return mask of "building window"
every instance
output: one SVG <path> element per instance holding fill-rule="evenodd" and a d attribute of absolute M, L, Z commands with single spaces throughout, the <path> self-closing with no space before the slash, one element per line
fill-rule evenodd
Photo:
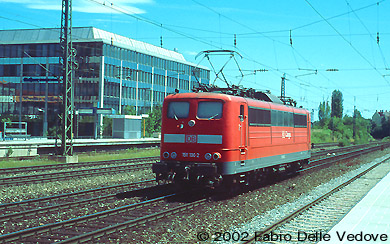
<path fill-rule="evenodd" d="M 20 65 L 13 64 L 11 65 L 2 65 L 2 68 L 0 68 L 0 72 L 3 71 L 0 74 L 0 76 L 11 77 L 18 77 L 20 74 Z"/>
<path fill-rule="evenodd" d="M 42 67 L 40 65 L 34 64 L 26 64 L 24 65 L 23 66 L 23 76 L 45 76 L 46 74 L 46 70 Z M 43 65 L 44 67 L 46 66 L 44 65 Z"/>

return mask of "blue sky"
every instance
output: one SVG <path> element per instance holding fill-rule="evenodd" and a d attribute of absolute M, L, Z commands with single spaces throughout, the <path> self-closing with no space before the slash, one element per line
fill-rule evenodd
<path fill-rule="evenodd" d="M 240 53 L 242 57 L 237 56 L 237 61 L 244 74 L 241 84 L 247 87 L 263 90 L 269 90 L 276 95 L 280 95 L 280 82 L 284 73 L 287 79 L 286 84 L 286 95 L 292 97 L 302 106 L 317 113 L 319 103 L 325 100 L 330 102 L 332 90 L 339 89 L 344 95 L 344 113 L 351 115 L 355 104 L 365 117 L 370 118 L 376 110 L 390 110 L 390 31 L 388 27 L 390 23 L 390 0 L 334 0 L 324 1 L 314 0 L 282 1 L 257 0 L 245 1 L 217 0 L 213 1 L 199 0 L 166 1 L 152 0 L 79 0 L 73 2 L 73 27 L 91 26 L 160 46 L 160 37 L 164 48 L 172 50 L 176 48 L 189 61 L 210 67 L 208 61 L 195 55 L 202 51 L 213 49 L 229 49 Z M 19 29 L 60 27 L 60 16 L 61 0 L 0 0 L 2 11 L 0 15 L 0 29 Z M 227 80 L 234 85 L 241 81 L 241 77 L 235 62 L 231 60 L 225 68 Z M 218 70 L 226 60 L 226 56 L 210 57 Z M 223 82 L 217 80 L 215 84 L 223 86 Z M 269 70 L 263 73 L 254 70 Z M 236 35 L 236 47 L 234 43 L 234 35 Z M 379 35 L 379 45 L 376 39 Z"/>

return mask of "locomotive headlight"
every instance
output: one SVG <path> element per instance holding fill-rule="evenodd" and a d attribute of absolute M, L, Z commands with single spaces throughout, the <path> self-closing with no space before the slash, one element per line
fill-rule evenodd
<path fill-rule="evenodd" d="M 189 126 L 192 127 L 195 125 L 195 120 L 190 120 L 188 123 Z"/>
<path fill-rule="evenodd" d="M 210 160 L 212 157 L 211 153 L 206 153 L 205 155 L 205 159 L 208 160 Z"/>
<path fill-rule="evenodd" d="M 168 152 L 164 152 L 163 155 L 164 158 L 168 158 L 169 157 L 169 153 Z"/>
<path fill-rule="evenodd" d="M 172 152 L 171 154 L 171 158 L 174 159 L 177 157 L 177 153 L 176 152 Z"/>
<path fill-rule="evenodd" d="M 216 160 L 220 159 L 221 158 L 221 154 L 219 153 L 214 153 L 213 155 L 213 159 Z"/>

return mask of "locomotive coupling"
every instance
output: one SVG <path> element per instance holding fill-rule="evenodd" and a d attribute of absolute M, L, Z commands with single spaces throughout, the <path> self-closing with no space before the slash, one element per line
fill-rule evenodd
<path fill-rule="evenodd" d="M 203 185 L 209 187 L 215 187 L 219 185 L 222 181 L 222 176 L 218 172 L 216 164 L 206 163 L 187 163 L 176 161 L 169 162 L 165 161 L 161 161 L 152 165 L 153 174 L 155 172 L 157 181 L 162 180 L 167 180 L 173 182 L 183 182 L 181 181 Z M 211 155 L 217 157 L 221 157 L 218 155 Z"/>

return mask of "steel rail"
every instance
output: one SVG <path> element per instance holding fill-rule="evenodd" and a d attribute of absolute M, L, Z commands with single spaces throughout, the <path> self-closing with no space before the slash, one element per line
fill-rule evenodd
<path fill-rule="evenodd" d="M 13 208 L 22 206 L 29 205 L 29 206 L 36 203 L 41 203 L 50 202 L 58 200 L 67 199 L 71 197 L 76 197 L 83 196 L 87 194 L 114 189 L 118 189 L 128 187 L 130 187 L 134 185 L 140 185 L 155 182 L 155 179 L 149 179 L 151 180 L 147 180 L 138 182 L 119 184 L 108 186 L 79 191 L 70 193 L 66 193 L 50 196 L 38 198 L 31 199 L 15 202 L 6 203 L 0 204 L 0 210 L 8 211 L 8 210 Z"/>
<path fill-rule="evenodd" d="M 0 211 L 3 209 L 7 210 L 8 209 L 24 205 L 30 205 L 36 202 L 46 202 L 56 200 L 83 195 L 94 192 L 98 191 L 102 191 L 115 188 L 126 187 L 130 187 L 134 184 L 149 183 L 154 182 L 154 178 L 149 180 L 133 183 L 129 183 L 110 186 L 103 187 L 80 191 L 72 193 L 67 193 L 51 196 L 15 202 L 10 203 L 0 204 Z M 345 158 L 348 156 L 348 153 L 343 153 L 345 154 L 332 155 L 327 158 L 311 160 L 309 165 L 312 164 L 317 164 L 311 167 L 305 168 L 299 171 L 300 172 L 306 171 L 316 167 L 328 164 L 330 163 L 327 161 L 333 162 L 337 159 L 342 157 Z M 358 150 L 354 153 L 362 153 L 362 150 Z M 371 150 L 375 150 L 372 147 Z M 346 149 L 351 149 L 350 147 Z M 377 149 L 379 148 L 374 148 Z"/>
<path fill-rule="evenodd" d="M 312 157 L 320 157 L 328 154 L 329 153 L 338 153 L 352 150 L 357 149 L 363 148 L 366 147 L 375 146 L 374 143 L 367 143 L 367 144 L 356 145 L 344 147 L 342 147 L 331 149 L 323 150 L 312 153 Z M 385 143 L 375 143 L 377 145 L 383 145 L 387 143 Z"/>
<path fill-rule="evenodd" d="M 300 172 L 306 171 L 308 170 L 325 165 L 326 165 L 339 161 L 352 158 L 360 155 L 372 152 L 377 150 L 382 149 L 383 146 L 389 146 L 390 144 L 384 145 L 385 144 L 381 145 L 371 146 L 364 148 L 349 148 L 352 149 L 357 149 L 355 150 L 338 154 L 334 155 L 329 155 L 328 157 L 312 160 L 309 161 L 309 165 L 313 165 L 314 166 L 305 167 L 304 169 L 297 171 Z"/>
<path fill-rule="evenodd" d="M 18 173 L 24 173 L 32 171 L 36 172 L 39 171 L 44 171 L 61 169 L 86 167 L 102 165 L 109 164 L 113 164 L 130 163 L 135 162 L 150 161 L 159 160 L 160 156 L 154 156 L 152 157 L 136 158 L 128 159 L 108 160 L 92 162 L 83 162 L 71 164 L 67 163 L 64 163 L 52 165 L 25 166 L 20 167 L 4 168 L 0 168 L 0 175 Z M 334 146 L 338 146 L 338 143 L 313 143 L 312 146 L 313 149 L 329 147 Z M 36 156 L 32 156 L 28 157 L 24 156 L 21 158 L 36 158 Z"/>
<path fill-rule="evenodd" d="M 101 229 L 80 235 L 81 240 L 92 240 L 97 236 L 101 236 L 115 231 L 121 229 L 129 227 L 134 226 L 134 224 L 138 222 L 137 220 L 131 220 L 123 223 L 113 225 L 109 227 L 105 227 Z M 20 238 L 27 236 L 31 236 L 37 233 L 44 232 L 48 232 L 41 229 L 42 225 L 37 227 L 32 228 L 25 230 L 19 231 L 7 234 L 0 236 L 0 242 L 4 240 L 6 242 L 16 240 L 22 240 Z M 71 219 L 72 220 L 68 220 L 56 223 L 46 225 L 44 226 L 49 226 L 49 229 L 57 229 L 68 226 L 72 226 L 72 224 L 69 224 L 75 219 Z M 149 219 L 149 218 L 154 219 L 158 219 L 158 216 L 164 216 L 164 214 L 160 215 L 158 213 L 154 213 L 147 216 L 142 216 L 144 217 L 139 218 L 140 223 L 143 223 Z M 87 216 L 92 216 L 92 219 L 100 219 L 104 214 L 101 213 L 109 211 L 115 210 L 113 209 L 105 211 L 94 214 L 88 215 Z M 376 150 L 382 147 L 384 145 L 379 145 L 381 146 L 370 147 L 371 150 Z M 75 218 L 78 219 L 85 220 L 86 216 L 82 216 L 83 217 Z M 360 152 L 358 153 L 355 152 L 355 155 L 361 154 L 361 150 L 356 150 Z M 179 209 L 186 206 L 183 205 L 175 208 Z M 203 202 L 207 200 L 204 199 L 199 201 Z M 172 213 L 176 212 L 172 208 Z M 68 241 L 73 242 L 72 239 Z M 336 158 L 334 156 L 330 158 Z M 118 209 L 120 209 L 127 206 L 122 207 Z M 77 238 L 76 236 L 71 238 Z M 339 157 L 343 160 L 344 158 Z M 168 212 L 170 212 L 171 208 Z M 21 235 L 18 237 L 16 236 Z"/>
<path fill-rule="evenodd" d="M 159 156 L 155 156 L 153 157 L 149 157 L 126 159 L 110 160 L 91 162 L 86 162 L 76 163 L 72 164 L 66 163 L 51 165 L 26 166 L 21 167 L 5 168 L 0 168 L 0 175 L 3 174 L 24 173 L 33 171 L 33 172 L 53 170 L 73 168 L 89 167 L 94 166 L 116 164 L 123 164 L 128 163 L 150 161 L 159 160 Z M 313 156 L 320 156 L 325 155 L 330 152 L 335 152 L 347 150 L 349 147 L 341 147 L 341 148 L 325 150 L 313 153 Z M 322 146 L 322 143 L 320 144 L 315 144 L 314 148 L 320 148 L 339 145 L 337 143 L 323 143 L 326 146 Z M 365 145 L 370 145 L 368 144 L 361 145 L 351 146 L 352 147 L 361 147 Z"/>
<path fill-rule="evenodd" d="M 56 169 L 72 168 L 87 167 L 92 166 L 116 164 L 127 164 L 135 162 L 145 162 L 157 160 L 160 157 L 147 157 L 145 158 L 127 159 L 119 160 L 105 161 L 93 162 L 89 162 L 74 164 L 61 164 L 55 165 L 33 166 L 17 168 L 0 169 L 0 174 L 10 174 L 11 172 L 15 173 L 21 173 L 33 171 L 35 172 L 40 171 L 44 171 Z M 36 174 L 23 176 L 23 175 L 8 177 L 0 177 L 0 185 L 6 185 L 23 184 L 28 180 L 21 180 L 31 178 L 35 180 L 29 180 L 30 183 L 42 181 L 49 181 L 50 176 L 59 175 L 64 179 L 63 175 L 76 174 L 73 172 L 87 172 L 92 171 L 96 169 L 102 169 L 110 167 L 123 167 L 121 166 L 110 166 L 106 167 L 92 168 L 80 170 L 76 170 L 61 172 L 55 172 L 43 174 Z M 336 149 L 327 150 L 313 153 L 311 158 L 322 156 L 331 153 L 339 152 L 347 150 L 354 147 L 359 148 L 365 145 L 357 145 L 359 146 L 348 147 Z M 46 177 L 49 179 L 41 179 Z M 5 182 L 15 182 L 13 183 L 7 183 Z"/>
<path fill-rule="evenodd" d="M 272 224 L 260 231 L 256 232 L 256 235 L 251 237 L 248 241 L 240 242 L 243 243 L 253 243 L 257 241 L 256 238 L 258 236 L 263 236 L 270 233 L 272 231 L 283 224 L 288 222 L 308 209 L 322 201 L 341 189 L 350 184 L 356 180 L 369 172 L 373 169 L 375 168 L 382 163 L 390 159 L 390 157 L 387 157 L 387 158 L 375 164 L 349 180 L 343 183 L 324 194 L 308 204 L 300 208 L 289 215 Z"/>
<path fill-rule="evenodd" d="M 111 160 L 92 162 L 86 162 L 74 164 L 65 163 L 65 164 L 46 165 L 36 166 L 31 166 L 8 168 L 4 168 L 0 169 L 0 175 L 3 174 L 23 173 L 44 171 L 65 169 L 74 168 L 92 167 L 102 165 L 123 164 L 127 164 L 137 162 L 141 162 L 154 161 L 159 159 L 159 157 L 146 157 L 142 158 L 126 159 L 115 160 Z M 330 153 L 336 153 L 345 151 L 351 148 L 360 148 L 371 144 L 364 144 L 362 145 L 358 145 L 349 147 L 345 147 L 333 149 L 323 150 L 316 152 L 312 152 L 312 158 L 318 157 L 326 155 Z M 0 186 L 2 179 L 10 178 L 12 177 L 0 177 Z M 332 143 L 325 143 L 325 145 L 332 145 Z M 24 177 L 22 176 L 12 176 L 15 177 Z M 39 174 L 34 174 L 39 177 Z"/>
<path fill-rule="evenodd" d="M 92 220 L 100 220 L 104 218 L 119 214 L 124 213 L 130 210 L 138 209 L 142 207 L 146 207 L 161 202 L 165 202 L 165 200 L 179 195 L 177 194 L 170 194 L 168 195 L 149 200 L 124 206 L 95 213 L 67 220 L 54 223 L 50 223 L 45 225 L 34 227 L 10 233 L 5 234 L 0 236 L 0 243 L 8 243 L 20 241 L 23 241 L 24 238 L 36 236 L 36 235 L 49 232 L 53 230 L 61 229 L 88 222 Z"/>
<path fill-rule="evenodd" d="M 91 242 L 98 241 L 101 237 L 123 229 L 133 227 L 139 224 L 139 223 L 143 223 L 160 218 L 164 216 L 169 213 L 174 213 L 180 211 L 179 209 L 183 208 L 186 209 L 185 206 L 179 206 L 173 209 L 171 209 L 157 213 L 149 215 L 136 219 L 127 221 L 122 223 L 116 224 L 106 227 L 93 231 L 87 233 L 72 237 L 63 241 L 58 242 L 61 243 L 74 243 Z M 334 159 L 342 160 L 346 158 L 346 156 L 350 157 L 354 157 L 363 153 L 361 149 L 359 149 L 349 153 L 345 153 L 340 156 L 339 155 L 330 157 L 331 159 L 328 158 L 327 160 L 336 160 Z M 372 147 L 366 148 L 366 152 L 376 150 L 380 148 L 380 146 L 376 146 Z M 203 203 L 207 200 L 203 199 L 200 201 Z M 188 206 L 192 206 L 192 204 Z"/>
<path fill-rule="evenodd" d="M 68 207 L 83 206 L 86 204 L 97 203 L 101 201 L 107 200 L 111 198 L 114 199 L 117 195 L 117 193 L 113 193 L 111 194 L 95 197 L 86 198 L 69 202 L 56 204 L 56 205 L 40 207 L 28 210 L 0 215 L 0 221 L 6 221 L 20 219 L 18 218 L 33 216 L 37 214 L 47 213 L 57 211 L 68 208 Z M 156 182 L 153 180 L 144 181 L 118 185 L 115 187 L 110 187 L 103 190 L 110 189 L 114 189 L 126 187 L 129 188 L 141 187 L 140 186 Z M 61 199 L 65 199 L 64 198 L 63 194 L 60 199 L 56 196 L 43 198 L 44 202 L 53 201 Z M 85 191 L 81 196 L 86 196 L 86 192 L 91 193 L 91 192 L 95 193 L 102 190 L 102 188 L 94 188 L 98 191 Z M 23 202 L 19 202 L 19 205 L 13 205 L 13 207 L 16 207 L 24 205 L 28 202 L 30 203 L 33 201 L 27 201 Z M 75 194 L 67 194 L 67 198 L 74 197 L 81 194 L 79 193 Z M 131 191 L 136 191 L 142 189 L 148 189 L 146 188 L 136 188 Z M 32 199 L 38 201 L 43 199 Z"/>
<path fill-rule="evenodd" d="M 8 168 L 0 168 L 0 175 L 3 174 L 24 173 L 33 171 L 35 172 L 39 171 L 43 171 L 74 168 L 89 167 L 97 166 L 101 165 L 120 164 L 132 163 L 137 162 L 154 161 L 159 159 L 159 157 L 144 157 L 142 158 L 123 159 L 115 160 L 110 160 L 91 162 L 84 162 L 69 164 L 71 163 L 65 163 L 50 165 L 28 166 Z"/>
<path fill-rule="evenodd" d="M 60 180 L 64 180 L 75 177 L 90 176 L 94 176 L 108 174 L 115 172 L 115 173 L 132 171 L 139 170 L 148 169 L 153 163 L 151 162 L 149 163 L 131 164 L 116 166 L 103 167 L 87 169 L 79 170 L 75 170 L 42 174 L 27 175 L 23 176 L 7 177 L 0 178 L 0 186 L 11 186 L 25 184 L 30 184 L 40 182 L 48 182 Z"/>
<path fill-rule="evenodd" d="M 128 228 L 137 226 L 151 221 L 182 212 L 189 210 L 202 205 L 206 203 L 207 199 L 204 198 L 194 202 L 189 203 L 166 210 L 156 213 L 151 214 L 135 219 L 113 225 L 90 232 L 75 236 L 62 241 L 56 243 L 80 243 L 94 241 L 99 242 L 99 238 L 112 233 Z"/>

